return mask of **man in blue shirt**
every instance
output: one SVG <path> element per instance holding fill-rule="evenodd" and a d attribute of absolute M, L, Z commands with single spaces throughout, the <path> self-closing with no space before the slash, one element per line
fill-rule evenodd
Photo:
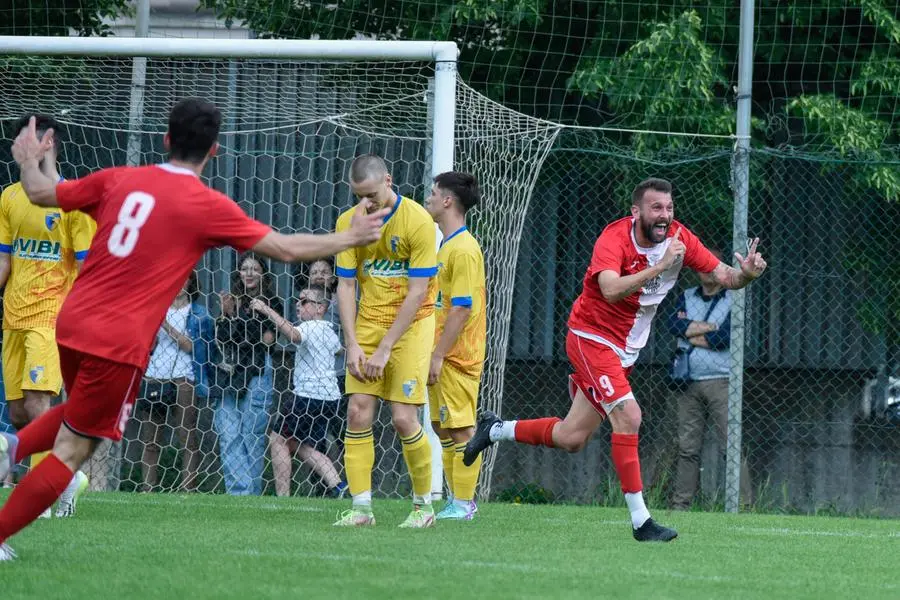
<path fill-rule="evenodd" d="M 721 452 L 725 453 L 727 436 L 730 328 L 731 291 L 723 288 L 709 275 L 700 274 L 701 285 L 687 289 L 679 297 L 678 304 L 668 322 L 670 332 L 677 337 L 676 357 L 673 366 L 673 377 L 686 385 L 678 401 L 678 432 L 679 452 L 673 509 L 687 510 L 691 504 L 699 486 L 700 459 L 706 428 L 707 417 L 713 420 Z M 741 484 L 741 502 L 750 502 L 750 481 L 746 463 L 742 461 Z"/>

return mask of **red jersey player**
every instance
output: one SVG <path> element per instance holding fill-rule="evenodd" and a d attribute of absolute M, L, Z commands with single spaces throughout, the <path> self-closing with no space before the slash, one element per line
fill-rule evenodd
<path fill-rule="evenodd" d="M 27 196 L 35 204 L 82 211 L 94 218 L 98 227 L 86 262 L 58 316 L 57 331 L 61 368 L 68 399 L 14 435 L 0 435 L 0 481 L 21 457 L 52 448 L 53 453 L 32 470 L 14 490 L 0 512 L 0 561 L 16 557 L 5 541 L 26 526 L 55 501 L 82 463 L 90 456 L 101 438 L 120 440 L 149 357 L 151 345 L 172 300 L 205 250 L 230 245 L 241 251 L 251 250 L 281 261 L 304 262 L 377 241 L 387 209 L 368 214 L 365 201 L 358 206 L 349 230 L 336 235 L 283 235 L 248 217 L 232 200 L 202 183 L 198 176 L 216 151 L 222 113 L 212 104 L 199 98 L 186 98 L 173 107 L 164 141 L 170 156 L 169 163 L 150 166 L 103 169 L 82 179 L 59 183 L 44 176 L 37 166 L 48 146 L 49 135 L 37 139 L 34 119 L 15 141 L 13 151 Z"/>
<path fill-rule="evenodd" d="M 628 376 L 648 338 L 652 321 L 658 306 L 675 284 L 682 265 L 702 273 L 711 273 L 722 286 L 731 289 L 743 288 L 763 273 L 767 264 L 756 250 L 758 239 L 752 241 L 746 257 L 736 254 L 741 269 L 735 269 L 719 261 L 686 227 L 675 221 L 671 183 L 660 179 L 647 179 L 635 188 L 632 197 L 632 215 L 609 224 L 597 240 L 583 283 L 583 290 L 570 312 L 566 345 L 567 354 L 575 372 L 570 379 L 571 408 L 564 420 L 554 417 L 517 421 L 501 421 L 494 413 L 486 412 L 480 416 L 475 433 L 464 452 L 464 463 L 469 464 L 487 447 L 501 439 L 577 452 L 584 448 L 591 436 L 608 416 L 612 427 L 612 458 L 631 516 L 634 538 L 640 541 L 669 541 L 678 536 L 676 532 L 653 522 L 644 503 L 638 453 L 638 433 L 641 422 L 641 411 L 629 385 Z"/>

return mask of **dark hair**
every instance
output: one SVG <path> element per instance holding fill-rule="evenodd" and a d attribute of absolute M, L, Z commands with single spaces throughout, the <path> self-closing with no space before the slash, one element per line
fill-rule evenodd
<path fill-rule="evenodd" d="M 35 117 L 36 123 L 36 132 L 44 132 L 52 128 L 58 140 L 62 137 L 62 127 L 58 121 L 53 117 L 45 114 L 33 113 L 28 113 L 19 118 L 15 123 L 12 135 L 14 137 L 18 136 L 22 129 L 28 126 L 31 117 Z"/>
<path fill-rule="evenodd" d="M 311 286 L 309 282 L 311 266 L 319 262 L 326 262 L 333 275 L 335 271 L 334 258 L 328 256 L 297 265 L 295 272 L 295 290 L 307 289 L 320 286 Z M 331 286 L 326 290 L 329 294 L 334 292 L 337 284 L 337 277 L 333 277 Z"/>
<path fill-rule="evenodd" d="M 221 124 L 222 116 L 220 110 L 213 104 L 201 98 L 195 97 L 188 97 L 178 102 L 172 109 L 169 116 L 168 130 L 170 145 L 170 154 L 172 158 L 192 163 L 200 163 L 206 158 L 210 149 L 217 140 Z"/>
<path fill-rule="evenodd" d="M 357 157 L 352 163 L 350 169 L 350 180 L 355 183 L 361 183 L 373 179 L 381 178 L 388 174 L 387 166 L 383 158 L 374 154 L 367 154 Z"/>
<path fill-rule="evenodd" d="M 256 261 L 262 267 L 262 275 L 258 294 L 254 296 L 270 301 L 276 298 L 274 283 L 267 259 L 253 252 L 245 252 L 238 257 L 235 270 L 232 272 L 231 281 L 231 292 L 236 298 L 240 299 L 249 297 L 242 282 L 240 272 L 241 265 L 248 259 Z"/>
<path fill-rule="evenodd" d="M 434 177 L 433 181 L 439 188 L 452 194 L 465 212 L 477 205 L 480 201 L 481 195 L 477 179 L 472 175 L 468 173 L 453 171 L 441 173 Z"/>
<path fill-rule="evenodd" d="M 637 185 L 634 189 L 632 195 L 632 203 L 635 205 L 639 204 L 643 199 L 645 192 L 651 189 L 658 192 L 670 194 L 672 193 L 672 185 L 669 181 L 659 178 L 648 178 Z"/>

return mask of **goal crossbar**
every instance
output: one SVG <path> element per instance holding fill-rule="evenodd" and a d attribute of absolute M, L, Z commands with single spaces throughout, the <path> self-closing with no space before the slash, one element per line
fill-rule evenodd
<path fill-rule="evenodd" d="M 162 38 L 22 36 L 0 36 L 0 55 L 14 55 L 129 56 L 185 58 L 211 58 L 337 60 L 357 61 L 368 60 L 407 60 L 414 61 L 457 62 L 458 50 L 456 42 L 438 41 L 340 40 L 235 39 L 184 39 Z"/>
<path fill-rule="evenodd" d="M 243 39 L 183 39 L 161 38 L 20 36 L 0 36 L 0 55 L 41 56 L 108 56 L 131 57 L 135 58 L 135 76 L 141 80 L 144 67 L 138 62 L 153 57 L 178 58 L 268 59 L 316 61 L 419 61 L 434 63 L 434 83 L 432 135 L 432 175 L 454 169 L 455 123 L 458 46 L 453 42 L 437 41 Z M 142 100 L 133 98 L 133 112 L 139 112 Z M 136 96 L 141 96 L 142 81 L 135 81 Z"/>

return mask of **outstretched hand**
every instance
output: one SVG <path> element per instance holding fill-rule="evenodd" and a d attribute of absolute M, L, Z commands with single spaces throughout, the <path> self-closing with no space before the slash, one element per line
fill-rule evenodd
<path fill-rule="evenodd" d="M 748 250 L 746 258 L 736 251 L 734 255 L 738 262 L 743 275 L 749 280 L 753 280 L 762 275 L 768 265 L 760 253 L 756 252 L 759 241 L 758 237 L 748 241 Z"/>
<path fill-rule="evenodd" d="M 378 240 L 381 235 L 381 229 L 384 223 L 384 219 L 391 211 L 387 208 L 383 208 L 377 211 L 370 213 L 368 211 L 371 205 L 370 200 L 362 200 L 357 206 L 352 216 L 349 231 L 354 241 L 353 246 L 365 246 Z"/>
<path fill-rule="evenodd" d="M 29 120 L 28 124 L 17 136 L 12 146 L 12 152 L 14 160 L 20 165 L 30 160 L 40 161 L 44 155 L 53 145 L 54 132 L 52 128 L 47 130 L 40 139 L 37 137 L 36 126 L 36 120 L 33 115 Z"/>

